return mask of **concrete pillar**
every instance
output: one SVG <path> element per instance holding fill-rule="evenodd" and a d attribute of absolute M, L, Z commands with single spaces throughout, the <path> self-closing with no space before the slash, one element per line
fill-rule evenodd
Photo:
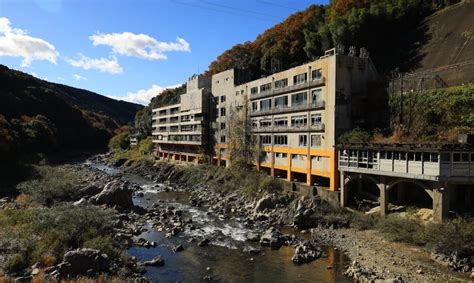
<path fill-rule="evenodd" d="M 439 188 L 433 190 L 433 220 L 437 222 L 441 222 L 447 219 L 449 215 L 449 193 L 447 189 L 445 188 Z"/>
<path fill-rule="evenodd" d="M 342 171 L 341 170 L 340 177 L 340 192 L 341 190 L 340 199 L 340 203 L 343 208 L 347 206 L 348 198 L 347 188 L 345 182 L 345 173 Z"/>
<path fill-rule="evenodd" d="M 380 179 L 380 183 L 378 185 L 380 193 L 380 199 L 379 197 L 380 205 L 380 215 L 383 217 L 387 215 L 388 213 L 388 190 L 386 185 L 385 178 L 381 177 Z"/>

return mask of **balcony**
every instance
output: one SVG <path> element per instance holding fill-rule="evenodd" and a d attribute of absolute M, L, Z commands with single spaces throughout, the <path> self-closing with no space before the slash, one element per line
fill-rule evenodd
<path fill-rule="evenodd" d="M 325 126 L 322 122 L 322 124 L 310 125 L 300 127 L 292 126 L 275 126 L 265 127 L 253 128 L 251 131 L 254 133 L 267 133 L 294 132 L 321 132 L 325 130 Z"/>
<path fill-rule="evenodd" d="M 249 113 L 251 117 L 256 116 L 262 116 L 276 114 L 280 114 L 294 112 L 303 111 L 324 109 L 325 107 L 325 101 L 319 100 L 320 101 L 315 101 L 309 104 L 304 104 L 288 106 L 279 106 L 278 108 L 261 110 Z"/>
<path fill-rule="evenodd" d="M 267 91 L 254 94 L 250 96 L 250 100 L 253 100 L 272 96 L 287 93 L 314 87 L 320 86 L 325 84 L 325 79 L 323 76 L 322 78 L 309 81 L 300 84 L 288 86 L 283 88 L 274 89 Z"/>

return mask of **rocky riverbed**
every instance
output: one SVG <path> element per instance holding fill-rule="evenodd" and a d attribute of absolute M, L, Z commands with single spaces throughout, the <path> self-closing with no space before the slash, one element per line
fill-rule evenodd
<path fill-rule="evenodd" d="M 62 262 L 52 267 L 33 266 L 25 271 L 21 280 L 30 280 L 41 271 L 51 280 L 78 276 L 97 276 L 101 274 L 134 280 L 185 281 L 213 280 L 228 281 L 298 281 L 351 282 L 351 278 L 368 282 L 387 280 L 392 282 L 468 280 L 468 273 L 461 274 L 451 271 L 444 261 L 434 260 L 424 251 L 411 246 L 386 242 L 373 231 L 358 231 L 348 228 L 348 219 L 338 214 L 321 218 L 321 214 L 328 210 L 328 204 L 317 198 L 301 198 L 293 196 L 268 193 L 256 200 L 249 200 L 238 192 L 219 192 L 205 184 L 190 185 L 177 167 L 169 164 L 128 167 L 127 163 L 107 164 L 105 156 L 98 156 L 76 167 L 83 181 L 80 191 L 80 199 L 73 201 L 75 206 L 91 204 L 104 207 L 115 208 L 119 213 L 114 227 L 113 238 L 128 254 L 120 260 L 111 260 L 107 255 L 92 249 L 72 250 L 65 255 Z M 0 201 L 1 206 L 8 205 L 9 199 Z"/>

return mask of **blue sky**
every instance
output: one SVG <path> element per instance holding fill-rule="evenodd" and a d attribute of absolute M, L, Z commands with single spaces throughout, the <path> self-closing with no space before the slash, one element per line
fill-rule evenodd
<path fill-rule="evenodd" d="M 174 86 L 183 83 L 189 75 L 205 71 L 212 60 L 225 50 L 238 43 L 254 40 L 256 36 L 296 11 L 302 10 L 314 3 L 324 3 L 328 1 L 286 0 L 145 0 L 0 0 L 0 64 L 32 74 L 40 78 L 90 90 L 101 94 L 144 104 L 164 87 Z"/>

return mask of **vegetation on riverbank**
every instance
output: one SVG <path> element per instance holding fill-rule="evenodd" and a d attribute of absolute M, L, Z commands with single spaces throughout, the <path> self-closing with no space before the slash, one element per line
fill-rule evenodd
<path fill-rule="evenodd" d="M 115 210 L 101 208 L 97 206 L 89 205 L 74 206 L 69 202 L 77 198 L 81 182 L 79 175 L 75 172 L 73 167 L 68 165 L 58 166 L 34 166 L 33 178 L 19 184 L 16 188 L 23 193 L 17 197 L 14 202 L 5 204 L 0 211 L 0 246 L 7 248 L 8 253 L 3 255 L 7 258 L 0 257 L 0 265 L 4 271 L 11 273 L 20 271 L 38 262 L 46 266 L 52 266 L 59 262 L 67 251 L 78 248 L 90 248 L 97 249 L 106 254 L 113 259 L 121 256 L 121 252 L 118 246 L 112 240 L 110 235 L 116 218 Z"/>
<path fill-rule="evenodd" d="M 353 213 L 351 220 L 350 227 L 360 230 L 375 230 L 380 232 L 384 238 L 390 241 L 407 243 L 416 245 L 424 248 L 430 252 L 440 253 L 449 256 L 456 255 L 460 258 L 469 257 L 474 255 L 474 219 L 470 218 L 456 218 L 443 223 L 429 222 L 423 222 L 418 220 L 412 219 L 401 218 L 397 216 L 389 216 L 384 218 L 371 215 L 365 215 L 358 213 Z"/>
<path fill-rule="evenodd" d="M 57 264 L 68 250 L 84 247 L 98 249 L 113 258 L 120 256 L 120 250 L 115 247 L 110 236 L 106 236 L 112 231 L 114 216 L 113 210 L 105 210 L 95 206 L 82 206 L 61 205 L 48 208 L 43 207 L 20 209 L 10 209 L 0 210 L 0 225 L 2 229 L 0 233 L 0 242 L 2 246 L 9 247 L 10 253 L 6 260 L 3 269 L 8 272 L 16 272 L 28 267 L 39 261 L 46 266 Z"/>
<path fill-rule="evenodd" d="M 138 162 L 144 160 L 153 160 L 153 153 L 154 145 L 151 138 L 153 137 L 149 136 L 139 141 L 137 146 L 131 147 L 130 144 L 130 135 L 131 135 L 129 127 L 122 127 L 116 131 L 116 135 L 111 139 L 108 146 L 111 154 L 110 160 L 113 164 L 121 160 L 131 162 Z"/>

